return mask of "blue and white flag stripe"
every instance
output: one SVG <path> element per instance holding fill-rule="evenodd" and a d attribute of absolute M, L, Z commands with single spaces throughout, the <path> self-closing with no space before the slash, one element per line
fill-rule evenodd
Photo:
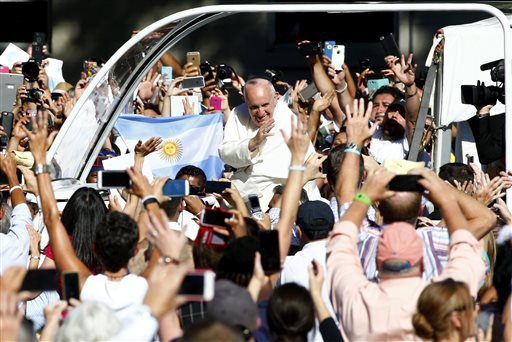
<path fill-rule="evenodd" d="M 161 137 L 163 141 L 162 148 L 146 157 L 145 162 L 150 166 L 152 173 L 156 176 L 168 176 L 173 179 L 177 171 L 183 166 L 192 165 L 199 167 L 206 173 L 208 179 L 218 178 L 222 175 L 223 163 L 218 154 L 218 146 L 222 143 L 223 131 L 223 114 L 197 115 L 192 115 L 180 117 L 160 118 L 150 118 L 139 115 L 126 114 L 119 117 L 115 125 L 116 129 L 126 144 L 129 150 L 133 152 L 134 147 L 139 140 L 144 141 L 152 137 Z"/>

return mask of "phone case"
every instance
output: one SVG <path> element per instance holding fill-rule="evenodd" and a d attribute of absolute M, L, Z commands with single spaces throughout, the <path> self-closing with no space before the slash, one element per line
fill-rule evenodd
<path fill-rule="evenodd" d="M 214 108 L 217 111 L 221 111 L 222 105 L 222 100 L 220 97 L 213 95 L 210 99 L 210 106 Z"/>
<path fill-rule="evenodd" d="M 332 59 L 333 53 L 333 49 L 336 44 L 336 42 L 334 41 L 325 41 L 324 44 L 324 55 L 330 59 Z"/>
<path fill-rule="evenodd" d="M 331 60 L 332 60 L 332 64 L 336 71 L 337 70 L 342 70 L 343 64 L 344 64 L 345 46 L 343 45 L 335 45 L 333 48 L 333 54 Z"/>
<path fill-rule="evenodd" d="M 184 78 L 181 84 L 181 89 L 186 89 L 201 88 L 205 86 L 204 77 L 200 76 L 196 76 L 198 77 L 192 77 Z"/>

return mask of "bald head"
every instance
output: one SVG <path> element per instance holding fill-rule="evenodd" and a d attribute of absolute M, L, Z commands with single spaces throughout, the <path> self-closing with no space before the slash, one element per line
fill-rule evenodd
<path fill-rule="evenodd" d="M 418 192 L 396 192 L 393 196 L 379 202 L 379 211 L 383 217 L 384 223 L 388 224 L 394 222 L 403 221 L 415 225 L 417 218 L 419 215 L 421 207 L 421 194 Z"/>

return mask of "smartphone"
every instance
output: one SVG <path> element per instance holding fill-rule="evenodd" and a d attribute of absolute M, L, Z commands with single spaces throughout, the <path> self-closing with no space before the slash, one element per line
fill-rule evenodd
<path fill-rule="evenodd" d="M 253 218 L 257 220 L 263 220 L 264 216 L 260 205 L 259 198 L 257 194 L 249 194 L 248 196 L 250 213 Z"/>
<path fill-rule="evenodd" d="M 231 182 L 217 181 L 207 181 L 205 185 L 205 192 L 208 193 L 216 193 L 221 194 L 223 190 L 227 188 L 231 188 Z"/>
<path fill-rule="evenodd" d="M 58 275 L 56 269 L 35 269 L 33 270 L 28 270 L 21 286 L 20 291 L 48 291 L 57 290 L 58 286 Z"/>
<path fill-rule="evenodd" d="M 323 51 L 325 56 L 332 60 L 333 52 L 333 48 L 336 44 L 336 42 L 334 41 L 325 41 L 324 44 Z"/>
<path fill-rule="evenodd" d="M 63 293 L 64 299 L 64 300 L 68 301 L 72 298 L 79 300 L 80 298 L 79 282 L 79 278 L 78 273 L 74 272 L 68 272 L 62 274 Z"/>
<path fill-rule="evenodd" d="M 281 271 L 278 230 L 270 230 L 268 231 L 259 231 L 258 236 L 258 241 L 259 251 L 261 255 L 261 261 L 262 267 L 266 274 L 269 274 Z"/>
<path fill-rule="evenodd" d="M 396 41 L 394 38 L 393 33 L 388 33 L 379 38 L 381 44 L 385 54 L 385 56 L 390 56 L 388 55 L 396 56 L 400 56 L 400 52 Z"/>
<path fill-rule="evenodd" d="M 370 68 L 370 59 L 366 58 L 365 59 L 361 59 L 359 62 L 361 71 L 363 71 L 369 68 Z"/>
<path fill-rule="evenodd" d="M 210 106 L 214 108 L 214 110 L 219 111 L 221 111 L 222 105 L 222 100 L 219 96 L 213 95 L 210 98 Z"/>
<path fill-rule="evenodd" d="M 313 82 L 305 88 L 299 92 L 299 97 L 302 102 L 305 102 L 309 100 L 315 96 L 318 92 L 318 90 Z"/>
<path fill-rule="evenodd" d="M 306 56 L 321 55 L 322 53 L 322 47 L 320 42 L 307 42 L 299 45 L 299 51 L 301 55 Z"/>
<path fill-rule="evenodd" d="M 162 66 L 160 72 L 162 76 L 163 80 L 163 83 L 168 86 L 169 86 L 172 81 L 173 77 L 173 68 L 170 66 Z"/>
<path fill-rule="evenodd" d="M 225 223 L 225 219 L 231 219 L 233 216 L 233 214 L 223 210 L 206 208 L 202 212 L 200 225 L 207 227 L 224 227 L 230 229 L 229 225 Z"/>
<path fill-rule="evenodd" d="M 187 180 L 177 179 L 179 180 L 167 180 L 163 187 L 162 192 L 164 196 L 171 197 L 179 197 L 188 196 L 190 192 L 190 188 L 189 183 Z"/>
<path fill-rule="evenodd" d="M 200 62 L 200 52 L 195 51 L 193 52 L 187 52 L 187 63 L 192 63 L 192 65 L 199 68 L 201 63 Z"/>
<path fill-rule="evenodd" d="M 199 69 L 200 67 L 200 72 L 203 77 L 206 72 L 205 81 L 206 81 L 214 79 L 214 76 L 212 68 L 209 62 L 208 61 L 204 61 L 206 62 L 201 63 Z"/>
<path fill-rule="evenodd" d="M 343 68 L 345 53 L 345 46 L 343 45 L 334 45 L 333 50 L 333 54 L 331 60 L 332 60 L 332 64 L 335 70 L 342 70 Z"/>
<path fill-rule="evenodd" d="M 188 272 L 184 279 L 179 291 L 179 294 L 185 296 L 188 301 L 208 301 L 212 300 L 214 296 L 215 280 L 215 273 L 210 270 L 196 270 L 194 271 Z"/>
<path fill-rule="evenodd" d="M 190 77 L 184 78 L 182 82 L 181 83 L 181 88 L 184 89 L 203 88 L 205 85 L 205 81 L 203 76 L 196 76 L 194 77 Z"/>
<path fill-rule="evenodd" d="M 0 147 L 6 147 L 7 145 L 12 132 L 13 124 L 13 114 L 14 113 L 5 111 L 1 113 L 0 120 L 0 124 L 3 128 L 5 133 L 5 135 L 0 137 Z"/>
<path fill-rule="evenodd" d="M 368 89 L 368 93 L 371 98 L 375 92 L 376 91 L 383 86 L 388 86 L 389 84 L 389 79 L 385 78 L 382 78 L 378 79 L 372 79 L 367 81 Z"/>
<path fill-rule="evenodd" d="M 97 183 L 98 188 L 129 188 L 131 185 L 131 181 L 129 176 L 126 170 L 103 170 L 99 171 L 98 170 Z"/>
<path fill-rule="evenodd" d="M 419 175 L 396 175 L 390 182 L 388 185 L 389 190 L 396 191 L 420 192 L 424 192 L 424 187 L 417 182 L 423 177 Z"/>

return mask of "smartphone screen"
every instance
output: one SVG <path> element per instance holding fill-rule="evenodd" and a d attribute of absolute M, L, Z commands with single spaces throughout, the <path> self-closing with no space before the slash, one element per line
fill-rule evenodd
<path fill-rule="evenodd" d="M 56 269 L 36 269 L 34 270 L 28 270 L 23 281 L 20 291 L 48 291 L 57 290 L 58 286 L 58 277 Z"/>
<path fill-rule="evenodd" d="M 105 170 L 101 171 L 98 171 L 98 188 L 125 188 L 131 186 L 131 181 L 127 172 L 128 171 L 114 170 Z"/>
<path fill-rule="evenodd" d="M 163 194 L 164 195 L 170 197 L 179 197 L 188 196 L 189 194 L 189 185 L 187 180 L 177 179 L 179 180 L 167 180 L 162 190 Z"/>
<path fill-rule="evenodd" d="M 205 192 L 208 193 L 216 193 L 221 194 L 223 190 L 227 188 L 231 188 L 231 182 L 215 181 L 207 181 L 205 185 Z"/>
<path fill-rule="evenodd" d="M 204 76 L 197 76 L 195 77 L 188 77 L 184 79 L 181 83 L 181 87 L 182 89 L 186 89 L 201 88 L 205 86 Z"/>
<path fill-rule="evenodd" d="M 215 273 L 211 271 L 195 271 L 193 272 L 189 272 L 185 277 L 179 291 L 179 294 L 186 296 L 188 300 L 209 300 L 213 299 L 214 289 L 214 285 Z"/>
<path fill-rule="evenodd" d="M 230 226 L 225 223 L 225 219 L 229 219 L 233 217 L 233 214 L 231 213 L 219 210 L 205 208 L 202 215 L 201 220 L 201 225 L 208 227 L 225 227 L 230 229 Z"/>
<path fill-rule="evenodd" d="M 70 272 L 68 273 L 64 273 L 62 274 L 63 282 L 63 290 L 64 300 L 68 301 L 72 298 L 79 300 L 80 298 L 79 282 L 79 278 L 78 273 L 74 272 Z"/>
<path fill-rule="evenodd" d="M 423 177 L 419 175 L 396 175 L 390 182 L 388 186 L 389 190 L 396 191 L 400 191 L 421 192 L 425 190 L 422 185 L 417 182 Z"/>
<path fill-rule="evenodd" d="M 373 94 L 374 93 L 380 88 L 384 86 L 388 86 L 389 84 L 389 79 L 385 78 L 380 78 L 382 79 L 374 79 L 368 80 L 368 93 L 371 98 Z"/>
<path fill-rule="evenodd" d="M 172 66 L 162 66 L 161 68 L 161 72 L 164 84 L 169 86 L 173 78 L 173 70 Z"/>
<path fill-rule="evenodd" d="M 250 208 L 252 212 L 261 211 L 261 208 L 258 195 L 252 194 L 248 195 L 248 196 Z"/>
<path fill-rule="evenodd" d="M 258 235 L 259 239 L 259 251 L 261 255 L 261 262 L 263 270 L 268 274 L 278 272 L 281 270 L 280 260 L 279 241 L 278 230 L 271 230 L 269 231 L 259 231 Z"/>

